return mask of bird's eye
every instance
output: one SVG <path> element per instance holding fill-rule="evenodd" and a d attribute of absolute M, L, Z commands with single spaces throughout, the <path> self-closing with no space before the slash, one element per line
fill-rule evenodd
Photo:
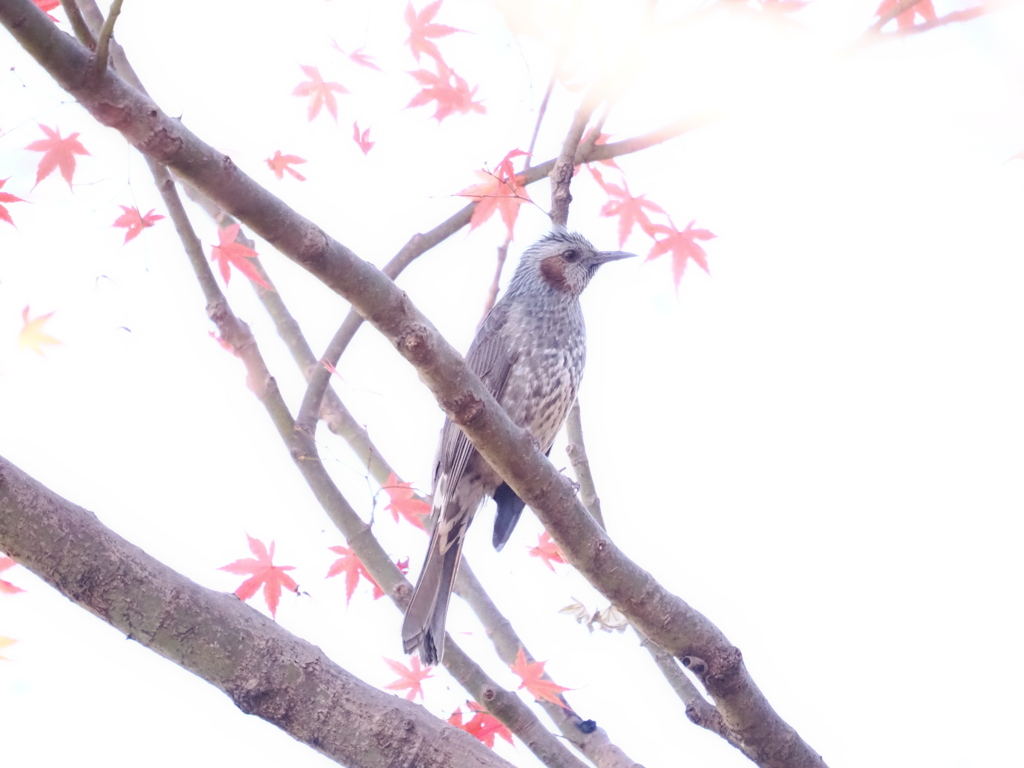
<path fill-rule="evenodd" d="M 571 249 L 564 252 L 563 255 L 564 260 L 568 262 L 574 262 L 580 259 L 580 252 L 574 249 Z"/>

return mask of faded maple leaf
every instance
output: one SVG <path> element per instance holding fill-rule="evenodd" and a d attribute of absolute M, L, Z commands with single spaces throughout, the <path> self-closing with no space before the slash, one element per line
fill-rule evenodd
<path fill-rule="evenodd" d="M 918 15 L 925 21 L 934 21 L 937 17 L 932 0 L 921 0 L 896 15 L 897 28 L 901 30 L 912 29 L 915 25 L 915 20 Z M 905 3 L 900 0 L 882 0 L 875 14 L 877 18 L 883 18 L 903 7 Z"/>
<path fill-rule="evenodd" d="M 294 164 L 301 164 L 306 162 L 305 159 L 295 155 L 283 155 L 280 150 L 276 150 L 273 156 L 264 160 L 274 173 L 277 179 L 283 179 L 283 174 L 286 172 L 299 181 L 303 181 L 307 178 L 290 166 Z"/>
<path fill-rule="evenodd" d="M 45 356 L 42 347 L 46 345 L 54 346 L 62 344 L 59 340 L 48 334 L 42 329 L 54 314 L 52 311 L 34 318 L 29 318 L 30 308 L 27 304 L 23 309 L 21 314 L 23 325 L 18 337 L 19 349 L 31 349 L 41 356 Z"/>
<path fill-rule="evenodd" d="M 456 194 L 477 200 L 477 205 L 471 217 L 470 231 L 487 221 L 497 210 L 506 225 L 509 238 L 513 238 L 513 231 L 520 205 L 531 200 L 520 180 L 512 171 L 510 158 L 527 153 L 517 149 L 508 153 L 498 165 L 495 173 L 482 170 L 475 171 L 476 175 L 481 178 L 482 182 L 462 190 Z"/>
<path fill-rule="evenodd" d="M 666 253 L 671 253 L 673 277 L 677 291 L 688 260 L 694 260 L 705 272 L 709 273 L 705 250 L 695 241 L 712 239 L 717 236 L 705 229 L 693 229 L 694 219 L 681 231 L 676 228 L 674 224 L 670 226 L 659 224 L 652 225 L 652 237 L 659 233 L 666 236 L 656 241 L 645 261 L 650 261 Z"/>
<path fill-rule="evenodd" d="M 494 716 L 484 711 L 476 701 L 467 701 L 467 707 L 474 716 L 467 722 L 463 722 L 463 716 L 461 706 L 447 719 L 448 723 L 469 733 L 493 750 L 496 735 L 506 740 L 509 744 L 513 743 L 511 731 Z"/>
<path fill-rule="evenodd" d="M 231 275 L 231 266 L 233 266 L 251 280 L 270 290 L 270 287 L 260 274 L 252 261 L 259 254 L 236 240 L 240 230 L 240 225 L 236 223 L 218 230 L 220 243 L 212 247 L 211 260 L 218 262 L 222 277 L 227 286 Z"/>
<path fill-rule="evenodd" d="M 257 557 L 240 559 L 218 569 L 237 575 L 251 575 L 234 592 L 241 600 L 248 601 L 262 586 L 264 598 L 272 616 L 275 618 L 283 587 L 293 592 L 298 592 L 298 585 L 286 571 L 294 570 L 295 566 L 279 566 L 272 564 L 276 544 L 272 541 L 268 550 L 263 542 L 247 535 L 250 551 Z"/>
<path fill-rule="evenodd" d="M 13 639 L 8 637 L 0 636 L 0 651 L 12 645 L 17 641 Z M 0 660 L 4 660 L 11 661 L 6 656 L 0 655 Z"/>
<path fill-rule="evenodd" d="M 440 38 L 464 30 L 432 22 L 440 8 L 443 0 L 435 0 L 417 13 L 410 2 L 405 11 L 405 20 L 410 29 L 410 36 L 406 41 L 416 61 L 419 62 L 421 54 L 426 54 L 443 66 L 443 60 L 439 50 L 431 38 Z"/>
<path fill-rule="evenodd" d="M 333 47 L 351 60 L 355 64 L 378 71 L 382 71 L 380 67 L 373 61 L 373 57 L 363 53 L 364 47 L 357 48 L 349 54 L 343 49 L 332 38 L 332 47 Z"/>
<path fill-rule="evenodd" d="M 560 694 L 571 689 L 557 684 L 552 681 L 543 678 L 545 662 L 527 663 L 522 646 L 517 653 L 515 664 L 510 665 L 510 669 L 523 680 L 518 689 L 526 688 L 529 693 L 534 696 L 536 700 L 545 700 L 568 709 L 569 708 L 561 698 Z"/>
<path fill-rule="evenodd" d="M 566 563 L 563 553 L 547 531 L 543 531 L 539 537 L 537 545 L 530 548 L 528 554 L 531 556 L 540 558 L 547 567 L 553 572 L 555 571 L 554 567 L 551 563 Z"/>
<path fill-rule="evenodd" d="M 61 136 L 59 128 L 52 128 L 38 123 L 40 129 L 46 134 L 47 138 L 34 141 L 27 145 L 25 149 L 44 153 L 38 164 L 35 187 L 55 170 L 59 168 L 62 176 L 70 187 L 76 167 L 75 155 L 86 155 L 90 154 L 77 138 L 80 134 L 76 131 L 65 138 Z"/>
<path fill-rule="evenodd" d="M 382 488 L 389 497 L 389 504 L 385 507 L 385 511 L 390 511 L 396 523 L 400 520 L 400 516 L 419 529 L 425 531 L 424 517 L 429 516 L 432 510 L 431 505 L 417 496 L 410 482 L 400 482 L 393 471 Z"/>
<path fill-rule="evenodd" d="M 593 163 L 598 163 L 605 166 L 613 168 L 622 171 L 613 158 L 601 159 L 593 162 L 587 166 L 593 171 Z M 594 147 L 606 144 L 611 137 L 609 134 L 599 133 L 593 144 Z M 595 129 L 593 129 L 585 134 L 583 139 L 581 140 L 581 144 L 586 144 Z"/>
<path fill-rule="evenodd" d="M 479 102 L 473 101 L 477 87 L 470 90 L 467 81 L 439 62 L 439 74 L 423 69 L 408 73 L 424 87 L 407 104 L 406 109 L 425 105 L 432 101 L 436 102 L 436 110 L 433 116 L 439 123 L 454 113 L 465 114 L 469 112 L 486 113 L 486 108 Z"/>
<path fill-rule="evenodd" d="M 793 13 L 802 9 L 810 4 L 810 0 L 760 0 L 762 10 L 770 13 L 785 14 Z"/>
<path fill-rule="evenodd" d="M 407 667 L 399 662 L 387 658 L 383 659 L 393 671 L 399 675 L 399 679 L 384 686 L 385 689 L 399 691 L 409 689 L 405 696 L 408 701 L 414 701 L 417 695 L 424 701 L 424 694 L 422 688 L 422 681 L 433 676 L 429 667 L 421 668 L 419 657 L 412 657 L 411 666 Z"/>
<path fill-rule="evenodd" d="M 353 122 L 353 138 L 355 142 L 360 148 L 365 156 L 375 144 L 375 142 L 369 139 L 369 134 L 370 128 L 366 128 L 361 134 L 357 122 Z"/>
<path fill-rule="evenodd" d="M 615 216 L 619 217 L 618 231 L 620 249 L 624 244 L 637 224 L 643 232 L 653 237 L 653 225 L 646 211 L 665 214 L 664 209 L 659 205 L 646 199 L 644 195 L 634 196 L 629 192 L 628 187 L 624 179 L 621 186 L 611 182 L 605 182 L 592 168 L 591 172 L 600 180 L 599 182 L 611 199 L 603 205 L 600 211 L 600 215 L 610 217 Z"/>
<path fill-rule="evenodd" d="M 26 202 L 22 199 L 12 194 L 0 191 L 0 220 L 8 221 L 13 227 L 14 223 L 9 212 L 3 203 Z M 0 179 L 0 188 L 1 190 L 9 179 Z"/>
<path fill-rule="evenodd" d="M 0 579 L 0 593 L 7 594 L 14 594 L 25 591 L 25 590 L 5 580 Z M 0 557 L 0 572 L 1 572 L 15 565 L 15 563 L 10 557 Z"/>
<path fill-rule="evenodd" d="M 292 91 L 293 95 L 310 98 L 307 113 L 307 121 L 312 121 L 320 112 L 324 105 L 337 123 L 337 103 L 334 93 L 349 94 L 349 90 L 339 83 L 331 81 L 325 82 L 320 73 L 318 67 L 309 65 L 300 65 L 309 80 L 301 83 Z"/>
<path fill-rule="evenodd" d="M 166 218 L 162 215 L 156 214 L 151 210 L 143 216 L 137 207 L 120 206 L 124 212 L 115 220 L 112 227 L 126 228 L 124 244 L 139 235 L 144 228 L 152 227 L 157 221 Z"/>
<path fill-rule="evenodd" d="M 33 4 L 47 15 L 54 22 L 60 21 L 49 12 L 60 5 L 60 0 L 33 0 Z"/>

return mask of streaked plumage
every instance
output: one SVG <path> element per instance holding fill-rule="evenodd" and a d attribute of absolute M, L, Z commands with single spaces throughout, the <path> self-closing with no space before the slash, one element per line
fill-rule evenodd
<path fill-rule="evenodd" d="M 525 251 L 505 293 L 482 322 L 465 359 L 516 424 L 527 429 L 543 450 L 548 452 L 577 395 L 585 363 L 585 330 L 579 297 L 600 264 L 633 255 L 620 252 L 599 252 L 579 234 L 555 230 Z M 500 550 L 507 541 L 525 505 L 475 449 L 458 426 L 445 419 L 435 461 L 433 481 L 433 529 L 426 560 L 406 614 L 401 636 L 406 654 L 418 648 L 424 664 L 436 664 L 442 655 L 447 610 L 466 530 L 484 497 L 493 496 L 498 504 L 492 544 Z"/>

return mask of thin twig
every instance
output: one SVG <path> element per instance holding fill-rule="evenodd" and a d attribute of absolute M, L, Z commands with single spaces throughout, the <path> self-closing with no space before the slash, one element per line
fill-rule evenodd
<path fill-rule="evenodd" d="M 105 70 L 107 66 L 109 44 L 111 39 L 116 21 L 120 13 L 123 0 L 113 0 L 108 14 L 100 31 L 95 51 L 95 59 L 91 68 L 94 77 Z"/>
<path fill-rule="evenodd" d="M 68 18 L 69 22 L 76 37 L 85 46 L 91 50 L 95 50 L 96 46 L 96 40 L 85 21 L 79 8 L 75 0 L 60 0 L 61 6 Z"/>
<path fill-rule="evenodd" d="M 535 150 L 536 144 L 541 126 L 546 113 L 548 104 L 556 82 L 560 64 L 559 61 L 555 66 L 538 110 L 538 115 L 528 147 L 524 165 L 524 170 L 528 170 L 531 165 L 531 159 Z"/>
<path fill-rule="evenodd" d="M 570 410 L 566 423 L 568 441 L 567 452 L 580 488 L 579 497 L 585 508 L 603 529 L 608 530 L 601 511 L 601 505 L 586 451 L 583 435 L 580 407 L 577 399 Z"/>
<path fill-rule="evenodd" d="M 500 280 L 507 257 L 509 247 L 512 241 L 510 236 L 507 236 L 503 244 L 498 247 L 494 277 L 488 291 L 484 304 L 484 308 L 481 319 L 481 324 L 493 307 L 496 301 L 500 286 Z"/>

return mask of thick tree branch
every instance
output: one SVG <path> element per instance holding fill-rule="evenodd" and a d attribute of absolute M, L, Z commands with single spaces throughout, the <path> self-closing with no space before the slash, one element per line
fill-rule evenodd
<path fill-rule="evenodd" d="M 739 651 L 701 614 L 669 592 L 616 548 L 575 497 L 573 485 L 540 454 L 527 434 L 515 426 L 454 349 L 386 276 L 252 181 L 230 161 L 159 110 L 157 106 L 108 71 L 96 83 L 83 83 L 82 75 L 92 54 L 54 27 L 28 0 L 1 0 L 0 20 L 49 73 L 102 123 L 116 128 L 138 149 L 164 163 L 346 299 L 389 340 L 415 368 L 445 410 L 487 460 L 537 513 L 574 565 L 648 637 L 677 656 L 699 656 L 705 663 L 702 680 L 715 700 L 726 728 L 757 756 L 758 765 L 791 768 L 824 765 L 820 757 L 777 715 L 749 676 Z M 593 159 L 601 149 L 611 157 L 614 144 L 594 148 Z"/>
<path fill-rule="evenodd" d="M 291 634 L 232 595 L 217 592 L 198 585 L 158 561 L 102 525 L 94 514 L 66 501 L 0 457 L 0 548 L 69 598 L 136 641 L 190 671 L 226 693 L 243 712 L 260 717 L 341 764 L 355 768 L 390 768 L 397 765 L 444 768 L 509 768 L 509 764 L 471 736 L 442 722 L 419 706 L 371 687 L 335 664 L 315 646 Z"/>

